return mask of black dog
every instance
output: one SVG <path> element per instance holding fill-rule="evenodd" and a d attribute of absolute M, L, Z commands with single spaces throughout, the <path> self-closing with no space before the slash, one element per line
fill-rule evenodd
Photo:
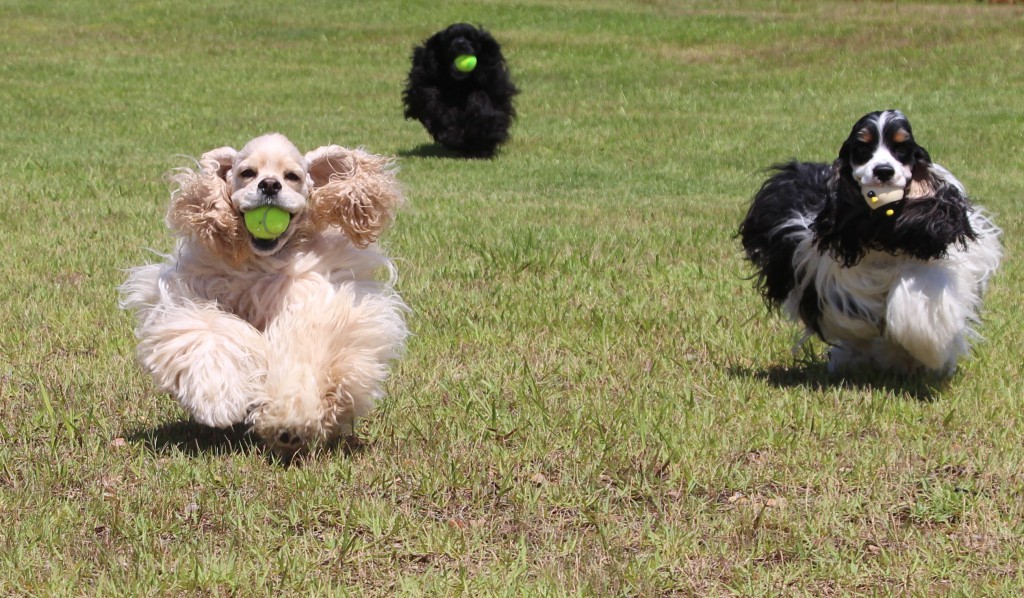
<path fill-rule="evenodd" d="M 516 115 L 512 100 L 519 91 L 511 80 L 506 62 L 499 44 L 487 31 L 459 22 L 433 35 L 413 51 L 412 66 L 403 95 L 405 117 L 418 119 L 436 141 L 445 147 L 471 157 L 487 158 L 494 155 L 498 147 L 508 139 L 510 127 Z"/>
<path fill-rule="evenodd" d="M 758 286 L 767 303 L 805 325 L 807 336 L 815 334 L 831 345 L 829 369 L 838 372 L 863 366 L 906 373 L 923 370 L 944 375 L 952 374 L 959 358 L 968 352 L 986 283 L 1001 261 L 1000 231 L 983 211 L 970 203 L 960 181 L 938 164 L 933 163 L 927 151 L 915 141 L 909 121 L 902 113 L 894 110 L 868 113 L 855 124 L 833 164 L 796 162 L 780 165 L 755 195 L 739 232 L 748 259 L 756 266 Z"/>

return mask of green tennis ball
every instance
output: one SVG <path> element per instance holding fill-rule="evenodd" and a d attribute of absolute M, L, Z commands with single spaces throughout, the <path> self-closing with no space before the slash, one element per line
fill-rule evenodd
<path fill-rule="evenodd" d="M 473 55 L 460 55 L 455 58 L 454 63 L 455 68 L 460 71 L 466 73 L 472 72 L 475 68 L 477 64 L 477 58 Z"/>
<path fill-rule="evenodd" d="M 247 230 L 256 238 L 266 240 L 275 239 L 285 232 L 290 224 L 291 214 L 285 210 L 274 206 L 262 206 L 245 213 L 244 218 Z"/>

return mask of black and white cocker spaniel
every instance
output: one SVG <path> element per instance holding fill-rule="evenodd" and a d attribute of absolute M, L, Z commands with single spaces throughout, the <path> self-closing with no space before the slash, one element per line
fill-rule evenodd
<path fill-rule="evenodd" d="M 755 195 L 738 233 L 747 257 L 757 269 L 757 285 L 767 303 L 806 327 L 801 343 L 815 334 L 829 344 L 829 371 L 841 373 L 863 368 L 904 374 L 924 372 L 946 377 L 955 371 L 958 359 L 968 352 L 986 285 L 1001 261 L 1000 230 L 983 210 L 971 205 L 963 186 L 948 170 L 932 162 L 928 152 L 915 141 L 909 120 L 898 110 L 871 112 L 857 121 L 833 164 L 792 162 L 775 166 L 774 172 Z"/>

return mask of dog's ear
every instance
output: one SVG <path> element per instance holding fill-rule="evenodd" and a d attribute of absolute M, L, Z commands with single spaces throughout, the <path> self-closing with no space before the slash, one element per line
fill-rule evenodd
<path fill-rule="evenodd" d="M 310 218 L 315 228 L 321 230 L 327 226 L 338 226 L 355 246 L 364 248 L 376 241 L 392 221 L 397 210 L 404 202 L 401 190 L 395 177 L 396 167 L 391 159 L 369 153 L 359 149 L 351 150 L 335 145 L 318 148 L 305 155 L 313 188 L 310 197 Z"/>
<path fill-rule="evenodd" d="M 198 169 L 182 168 L 170 173 L 169 178 L 174 186 L 171 196 L 171 202 L 166 218 L 167 225 L 182 235 L 190 238 L 203 247 L 222 256 L 232 263 L 239 263 L 250 254 L 248 241 L 242 219 L 233 208 L 230 197 L 230 187 L 226 179 L 237 151 L 227 146 L 204 153 L 198 163 Z"/>
<path fill-rule="evenodd" d="M 938 191 L 946 187 L 943 177 L 939 176 L 933 165 L 929 154 L 926 149 L 920 146 L 915 146 L 912 155 L 913 163 L 911 180 L 907 196 L 909 200 L 935 196 Z M 954 193 L 958 191 L 955 186 L 951 189 Z"/>
<path fill-rule="evenodd" d="M 504 65 L 504 61 L 501 46 L 493 36 L 482 27 L 478 29 L 479 33 L 474 41 L 477 48 L 477 53 L 486 56 L 499 60 Z"/>
<path fill-rule="evenodd" d="M 233 164 L 233 160 L 237 155 L 237 151 L 230 147 L 226 146 L 205 152 L 200 159 L 201 172 L 212 174 L 226 181 Z"/>
<path fill-rule="evenodd" d="M 838 165 L 844 162 L 849 163 L 850 157 L 852 150 L 852 138 L 847 138 L 843 143 L 840 149 L 836 160 L 834 164 Z"/>
<path fill-rule="evenodd" d="M 970 203 L 963 185 L 942 166 L 928 162 L 916 162 L 913 167 L 911 181 L 894 234 L 899 235 L 900 249 L 918 259 L 929 260 L 945 257 L 950 247 L 955 245 L 964 250 L 968 242 L 977 240 L 978 236 L 972 225 L 970 217 Z"/>
<path fill-rule="evenodd" d="M 912 158 L 914 163 L 914 168 L 921 166 L 927 167 L 932 165 L 932 161 L 929 152 L 923 147 L 915 144 L 912 154 Z"/>
<path fill-rule="evenodd" d="M 935 196 L 938 185 L 939 184 L 929 164 L 918 162 L 912 166 L 912 175 L 911 180 L 907 194 L 907 199 L 912 200 Z"/>
<path fill-rule="evenodd" d="M 834 160 L 830 166 L 828 176 L 826 180 L 826 184 L 833 193 L 837 192 L 842 181 L 843 171 L 844 168 L 849 168 L 849 161 L 843 156 L 841 151 L 841 156 Z"/>
<path fill-rule="evenodd" d="M 418 46 L 413 49 L 412 60 L 414 67 L 410 75 L 418 77 L 429 76 L 436 76 L 438 69 L 436 44 L 428 43 L 423 46 Z"/>

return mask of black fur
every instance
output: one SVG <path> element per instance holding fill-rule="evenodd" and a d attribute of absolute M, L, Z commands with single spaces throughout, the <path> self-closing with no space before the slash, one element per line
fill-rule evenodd
<path fill-rule="evenodd" d="M 872 112 L 858 121 L 832 164 L 791 162 L 773 167 L 774 172 L 755 195 L 739 230 L 739 235 L 748 260 L 756 267 L 757 286 L 769 307 L 780 307 L 797 285 L 799 273 L 795 271 L 794 258 L 799 241 L 811 233 L 813 244 L 822 255 L 827 254 L 844 267 L 853 267 L 870 251 L 880 251 L 895 255 L 905 254 L 922 260 L 942 259 L 953 244 L 962 246 L 978 238 L 969 221 L 970 203 L 958 188 L 934 173 L 929 153 L 912 139 L 909 122 L 898 112 L 887 122 L 881 139 L 859 134 L 871 119 L 877 119 L 881 112 Z M 913 176 L 906 189 L 906 199 L 890 205 L 895 214 L 887 216 L 884 209 L 872 210 L 863 198 L 861 188 L 853 174 L 854 166 L 867 163 L 883 139 L 894 158 L 913 169 Z M 823 301 L 811 283 L 799 299 L 798 310 L 804 323 L 821 336 L 818 324 Z M 894 137 L 894 127 L 900 127 L 907 134 Z M 793 221 L 798 215 L 803 218 L 802 224 Z"/>
<path fill-rule="evenodd" d="M 799 214 L 811 219 L 820 212 L 828 194 L 829 165 L 819 163 L 802 163 L 794 161 L 771 167 L 776 172 L 762 186 L 755 196 L 746 216 L 741 225 L 739 233 L 747 257 L 757 268 L 758 284 L 766 301 L 771 305 L 780 305 L 796 285 L 793 261 L 795 249 L 799 240 L 792 235 L 806 228 L 798 225 L 784 226 L 785 222 Z"/>
<path fill-rule="evenodd" d="M 412 66 L 403 95 L 405 117 L 419 120 L 437 143 L 470 157 L 491 157 L 509 137 L 509 130 L 516 116 L 512 98 L 520 92 L 513 83 L 499 44 L 486 30 L 459 22 L 435 34 L 413 50 Z M 454 66 L 454 59 L 461 54 L 471 54 L 477 57 L 477 66 L 469 73 L 460 72 Z"/>

